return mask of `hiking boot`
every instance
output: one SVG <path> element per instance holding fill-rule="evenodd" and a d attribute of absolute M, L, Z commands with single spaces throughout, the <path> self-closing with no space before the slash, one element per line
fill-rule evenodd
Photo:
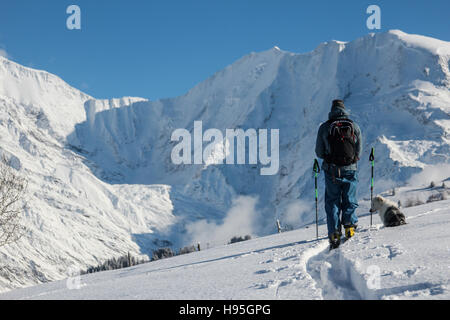
<path fill-rule="evenodd" d="M 339 247 L 340 243 L 340 234 L 339 232 L 335 232 L 329 236 L 330 248 L 331 249 L 333 249 Z"/>
<path fill-rule="evenodd" d="M 348 237 L 348 239 L 354 236 L 356 227 L 358 226 L 355 225 L 349 225 L 344 227 L 345 229 L 345 235 L 347 239 Z"/>

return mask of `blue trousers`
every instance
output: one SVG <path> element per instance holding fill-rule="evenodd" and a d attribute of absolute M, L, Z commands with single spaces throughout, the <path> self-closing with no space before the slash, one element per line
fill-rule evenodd
<path fill-rule="evenodd" d="M 325 209 L 327 217 L 328 236 L 336 232 L 340 232 L 341 220 L 342 218 L 342 225 L 356 225 L 358 221 L 355 211 L 358 206 L 356 196 L 356 192 L 358 180 L 357 171 L 347 171 L 341 172 L 340 178 L 336 172 L 335 175 L 334 180 L 331 172 L 325 171 Z M 340 212 L 343 215 L 340 217 Z"/>

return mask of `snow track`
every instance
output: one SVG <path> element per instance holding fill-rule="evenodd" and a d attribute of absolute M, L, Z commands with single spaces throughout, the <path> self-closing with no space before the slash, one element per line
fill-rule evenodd
<path fill-rule="evenodd" d="M 410 299 L 414 298 L 427 299 L 448 295 L 449 282 L 443 275 L 449 268 L 448 263 L 444 260 L 450 249 L 446 243 L 434 243 L 433 237 L 437 237 L 441 240 L 447 238 L 447 233 L 440 226 L 448 224 L 448 207 L 444 205 L 440 207 L 434 204 L 410 208 L 413 214 L 407 217 L 408 224 L 397 228 L 386 228 L 379 224 L 375 225 L 371 228 L 362 228 L 353 238 L 336 249 L 331 251 L 327 247 L 315 254 L 309 256 L 305 264 L 307 272 L 320 292 L 321 298 L 330 300 L 341 299 L 349 300 L 356 299 L 370 300 L 379 299 Z M 434 271 L 429 273 L 423 271 L 431 269 L 441 270 L 437 278 Z M 327 243 L 324 241 L 318 248 L 322 248 Z M 431 268 L 428 264 L 433 260 Z M 427 228 L 434 228 L 433 232 Z"/>
<path fill-rule="evenodd" d="M 311 278 L 315 281 L 316 286 L 321 292 L 322 299 L 331 300 L 341 299 L 348 300 L 375 299 L 376 298 L 367 285 L 367 281 L 358 269 L 358 263 L 347 259 L 342 251 L 343 247 L 330 251 L 327 242 L 325 242 L 326 248 L 309 259 L 306 264 L 306 269 Z"/>

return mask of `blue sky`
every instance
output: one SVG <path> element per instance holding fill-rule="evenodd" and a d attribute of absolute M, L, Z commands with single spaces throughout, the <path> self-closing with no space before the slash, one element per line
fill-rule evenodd
<path fill-rule="evenodd" d="M 56 74 L 73 86 L 97 98 L 108 98 L 126 96 L 137 96 L 154 99 L 178 96 L 246 54 L 266 50 L 276 45 L 284 50 L 300 53 L 313 50 L 319 43 L 330 40 L 350 41 L 373 31 L 366 28 L 366 8 L 373 3 L 381 7 L 381 32 L 391 29 L 400 29 L 406 32 L 426 35 L 450 41 L 450 0 L 402 1 L 351 0 L 340 1 L 318 0 L 310 1 L 290 0 L 166 0 L 162 1 L 146 0 L 0 0 L 0 53 L 21 64 Z M 67 7 L 76 3 L 81 9 L 81 30 L 70 30 L 66 29 Z"/>

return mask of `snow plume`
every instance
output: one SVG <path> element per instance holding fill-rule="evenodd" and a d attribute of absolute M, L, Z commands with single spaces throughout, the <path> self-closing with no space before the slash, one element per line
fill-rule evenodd
<path fill-rule="evenodd" d="M 295 201 L 287 205 L 286 209 L 282 217 L 282 227 L 295 228 L 293 229 L 300 227 L 304 223 L 303 219 L 309 215 L 306 213 L 312 212 L 313 209 L 310 203 L 305 202 L 307 201 L 296 200 Z"/>
<path fill-rule="evenodd" d="M 384 177 L 382 178 L 376 179 L 374 183 L 374 194 L 378 194 L 390 189 L 398 187 L 402 185 L 403 184 L 399 184 L 399 181 L 397 181 L 388 177 Z M 360 180 L 359 185 L 359 189 L 357 195 L 358 196 L 361 192 L 362 194 L 365 187 L 367 189 L 365 190 L 370 190 L 370 180 L 366 180 L 366 184 L 365 182 Z"/>
<path fill-rule="evenodd" d="M 206 220 L 202 220 L 189 224 L 186 228 L 189 241 L 185 243 L 195 243 L 199 242 L 205 245 L 214 246 L 221 245 L 229 242 L 232 237 L 239 236 L 254 235 L 256 231 L 258 223 L 257 224 L 258 215 L 255 207 L 258 201 L 258 197 L 244 196 L 240 196 L 233 200 L 232 205 L 221 224 L 217 224 Z"/>
<path fill-rule="evenodd" d="M 9 56 L 6 50 L 0 47 L 0 57 L 9 58 Z"/>
<path fill-rule="evenodd" d="M 408 184 L 415 186 L 429 186 L 431 182 L 440 183 L 450 178 L 450 164 L 442 163 L 443 164 L 431 165 L 427 166 L 420 172 L 414 175 L 409 179 Z"/>

